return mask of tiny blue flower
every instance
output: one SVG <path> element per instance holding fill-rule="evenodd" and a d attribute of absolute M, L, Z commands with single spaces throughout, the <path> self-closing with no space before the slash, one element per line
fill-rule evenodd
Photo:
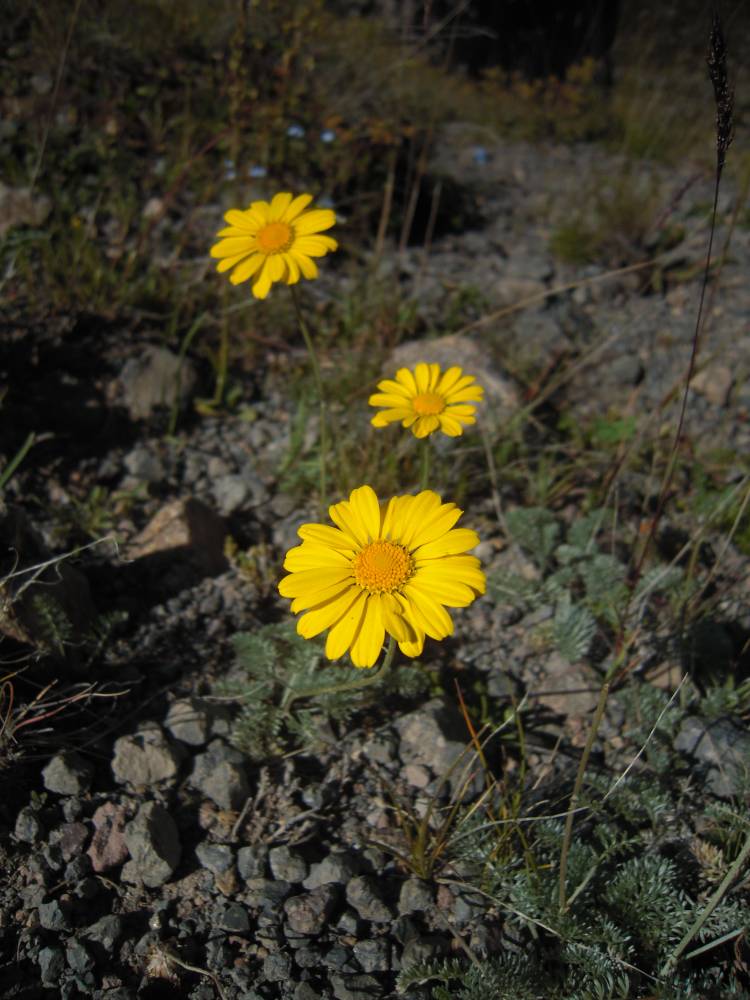
<path fill-rule="evenodd" d="M 318 207 L 326 209 L 333 209 L 334 204 L 331 198 L 327 196 L 322 196 L 317 202 Z M 338 218 L 337 221 L 341 221 Z"/>
<path fill-rule="evenodd" d="M 481 146 L 477 146 L 472 149 L 472 156 L 475 163 L 482 165 L 486 164 L 489 160 L 489 155 L 486 149 Z"/>
<path fill-rule="evenodd" d="M 297 139 L 298 138 L 303 138 L 305 134 L 305 131 L 303 127 L 297 124 L 291 124 L 287 129 L 286 133 L 288 137 Z"/>
<path fill-rule="evenodd" d="M 224 175 L 226 180 L 231 180 L 235 179 L 236 175 L 235 167 L 233 160 L 229 159 L 224 159 Z"/>
<path fill-rule="evenodd" d="M 322 142 L 327 144 L 335 141 L 336 135 L 335 131 L 331 129 L 324 129 L 320 134 L 320 138 Z"/>
<path fill-rule="evenodd" d="M 248 172 L 248 176 L 252 178 L 257 179 L 265 177 L 267 172 L 265 167 L 258 164 L 254 164 L 249 167 Z"/>

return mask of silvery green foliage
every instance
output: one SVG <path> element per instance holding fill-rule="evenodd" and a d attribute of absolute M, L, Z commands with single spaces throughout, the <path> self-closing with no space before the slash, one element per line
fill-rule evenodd
<path fill-rule="evenodd" d="M 297 634 L 294 621 L 264 625 L 253 633 L 241 633 L 234 637 L 236 665 L 216 687 L 215 694 L 236 700 L 241 707 L 233 726 L 232 743 L 254 759 L 261 759 L 303 746 L 309 746 L 331 737 L 326 733 L 330 723 L 344 724 L 373 694 L 377 687 L 360 691 L 328 692 L 328 688 L 358 680 L 363 675 L 359 669 L 339 663 L 331 665 L 325 658 L 320 643 L 304 639 Z M 391 671 L 384 680 L 382 689 L 408 697 L 421 693 L 427 684 L 426 676 L 413 663 Z"/>
<path fill-rule="evenodd" d="M 683 572 L 677 567 L 657 567 L 644 574 L 632 592 L 628 584 L 626 566 L 613 552 L 601 551 L 596 538 L 613 515 L 605 509 L 594 510 L 578 519 L 568 527 L 564 541 L 560 541 L 562 529 L 552 513 L 543 508 L 522 508 L 509 512 L 506 521 L 511 539 L 528 553 L 538 570 L 538 578 L 530 580 L 514 574 L 495 573 L 489 580 L 489 592 L 499 602 L 511 604 L 527 612 L 543 605 L 552 605 L 555 610 L 551 638 L 561 655 L 571 662 L 584 658 L 599 627 L 614 628 L 621 625 L 626 614 L 637 615 L 652 594 L 674 591 L 683 585 Z"/>
<path fill-rule="evenodd" d="M 453 850 L 466 882 L 479 888 L 503 930 L 497 929 L 505 945 L 473 964 L 456 959 L 403 970 L 398 982 L 402 993 L 417 985 L 430 989 L 430 1000 L 473 1000 L 535 997 L 547 1000 L 624 1000 L 659 997 L 664 1000 L 699 996 L 707 1000 L 748 995 L 736 991 L 726 967 L 728 944 L 708 949 L 696 963 L 683 959 L 671 978 L 663 981 L 660 970 L 705 904 L 706 892 L 696 861 L 688 849 L 674 851 L 675 842 L 689 842 L 689 832 L 675 820 L 686 808 L 682 787 L 672 773 L 635 772 L 614 783 L 610 774 L 588 772 L 586 794 L 578 802 L 588 810 L 570 844 L 566 878 L 568 904 L 562 913 L 559 907 L 559 863 L 564 827 L 562 818 L 543 818 L 523 825 L 524 850 L 497 852 L 499 828 L 486 823 L 465 824 Z M 750 903 L 746 892 L 729 894 L 718 905 L 695 940 L 695 946 L 710 944 L 749 925 Z M 735 855 L 747 829 L 743 811 L 719 803 L 706 819 L 712 823 L 706 832 L 727 858 Z M 655 719 L 663 712 L 664 703 L 646 701 L 645 713 Z M 668 711 L 661 719 L 668 730 L 675 724 Z"/>

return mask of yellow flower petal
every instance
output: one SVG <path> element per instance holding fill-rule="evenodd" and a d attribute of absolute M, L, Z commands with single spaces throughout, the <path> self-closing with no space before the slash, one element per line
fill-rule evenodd
<path fill-rule="evenodd" d="M 320 232 L 328 229 L 335 225 L 336 221 L 335 213 L 331 210 L 327 209 L 319 209 L 307 212 L 300 216 L 294 223 L 295 232 L 300 236 L 305 236 Z"/>
<path fill-rule="evenodd" d="M 442 374 L 439 364 L 419 362 L 413 370 L 402 368 L 397 371 L 395 379 L 382 379 L 377 386 L 379 391 L 371 395 L 368 401 L 370 405 L 385 408 L 386 412 L 371 420 L 372 426 L 383 427 L 397 419 L 393 411 L 404 406 L 414 414 L 413 418 L 398 418 L 417 438 L 424 438 L 438 430 L 453 438 L 462 434 L 465 427 L 475 422 L 475 408 L 464 404 L 479 402 L 483 396 L 483 390 L 471 375 L 464 375 L 460 366 L 451 366 Z"/>
<path fill-rule="evenodd" d="M 361 626 L 351 648 L 351 656 L 353 664 L 357 667 L 370 667 L 374 666 L 381 653 L 384 641 L 385 633 L 382 616 L 381 603 L 379 595 L 369 595 Z"/>
<path fill-rule="evenodd" d="M 289 253 L 298 265 L 303 276 L 308 279 L 315 279 L 318 275 L 318 269 L 316 264 L 310 258 L 296 250 L 291 250 Z"/>
<path fill-rule="evenodd" d="M 338 596 L 319 605 L 309 611 L 300 618 L 297 627 L 297 632 L 305 638 L 310 638 L 320 633 L 346 615 L 359 596 L 359 591 L 354 587 L 350 587 Z"/>
<path fill-rule="evenodd" d="M 371 486 L 363 486 L 351 492 L 350 501 L 352 514 L 364 527 L 366 534 L 366 541 L 380 538 L 381 526 L 381 520 L 380 507 L 376 496 Z"/>
<path fill-rule="evenodd" d="M 254 274 L 255 274 L 262 265 L 264 261 L 262 255 L 256 254 L 238 264 L 234 272 L 230 275 L 230 279 L 233 284 L 237 284 L 249 279 Z"/>
<path fill-rule="evenodd" d="M 224 239 L 211 247 L 209 252 L 211 257 L 215 258 L 220 258 L 231 257 L 244 252 L 249 253 L 255 249 L 255 242 L 253 238 L 244 237 L 233 237 Z"/>
<path fill-rule="evenodd" d="M 323 256 L 330 251 L 337 249 L 337 243 L 332 238 L 324 236 L 300 236 L 295 239 L 293 245 L 296 252 L 312 257 L 318 257 Z"/>
<path fill-rule="evenodd" d="M 281 220 L 292 201 L 292 195 L 288 192 L 281 192 L 274 195 L 269 206 L 268 217 L 270 221 L 274 221 Z"/>
<path fill-rule="evenodd" d="M 478 534 L 470 529 L 456 528 L 436 540 L 420 546 L 415 552 L 415 557 L 422 559 L 429 559 L 464 553 L 476 546 L 479 542 Z"/>
<path fill-rule="evenodd" d="M 293 199 L 284 213 L 283 217 L 283 221 L 288 222 L 294 221 L 313 200 L 313 195 L 305 193 Z"/>
<path fill-rule="evenodd" d="M 327 658 L 334 660 L 340 658 L 349 649 L 359 631 L 366 609 L 367 592 L 361 591 L 347 612 L 331 629 L 327 638 L 325 650 Z"/>
<path fill-rule="evenodd" d="M 272 281 L 270 273 L 270 262 L 272 258 L 265 257 L 261 268 L 255 282 L 252 286 L 252 292 L 255 297 L 259 299 L 265 299 L 270 291 Z"/>

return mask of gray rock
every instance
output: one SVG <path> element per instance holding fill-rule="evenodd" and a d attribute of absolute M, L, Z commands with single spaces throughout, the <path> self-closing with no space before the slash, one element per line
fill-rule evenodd
<path fill-rule="evenodd" d="M 294 853 L 286 846 L 279 846 L 271 849 L 269 853 L 269 862 L 272 873 L 276 878 L 292 883 L 302 883 L 308 874 L 308 866 L 302 857 Z"/>
<path fill-rule="evenodd" d="M 135 734 L 121 737 L 115 741 L 112 768 L 114 777 L 117 782 L 135 787 L 152 787 L 159 783 L 170 784 L 176 779 L 184 754 L 182 748 L 168 741 L 156 722 L 145 723 Z"/>
<path fill-rule="evenodd" d="M 438 699 L 433 699 L 417 710 L 403 716 L 394 723 L 400 737 L 399 753 L 403 764 L 420 764 L 428 767 L 436 777 L 446 776 L 459 757 L 464 751 L 465 745 L 461 740 L 465 727 L 459 713 Z M 452 781 L 460 780 L 460 765 L 453 770 Z"/>
<path fill-rule="evenodd" d="M 164 466 L 160 457 L 144 447 L 139 445 L 129 452 L 123 460 L 127 470 L 133 478 L 141 482 L 150 483 L 159 483 L 164 479 L 165 473 Z"/>
<path fill-rule="evenodd" d="M 246 881 L 246 898 L 248 905 L 262 909 L 264 912 L 276 914 L 283 901 L 291 894 L 293 888 L 289 883 L 260 878 L 253 878 Z"/>
<path fill-rule="evenodd" d="M 445 950 L 445 942 L 436 935 L 423 935 L 409 938 L 405 943 L 401 957 L 401 964 L 402 968 L 430 961 L 440 956 Z"/>
<path fill-rule="evenodd" d="M 50 833 L 50 843 L 58 846 L 63 860 L 67 862 L 79 855 L 89 835 L 89 829 L 85 824 L 78 822 L 64 824 Z"/>
<path fill-rule="evenodd" d="M 367 975 L 341 975 L 331 974 L 330 981 L 336 1000 L 379 1000 L 382 996 L 382 986 L 374 977 Z"/>
<path fill-rule="evenodd" d="M 211 711 L 207 704 L 196 698 L 177 700 L 170 707 L 165 722 L 165 726 L 174 738 L 183 743 L 193 746 L 199 746 L 205 744 L 210 736 L 211 728 Z"/>
<path fill-rule="evenodd" d="M 411 878 L 404 882 L 399 895 L 398 908 L 399 915 L 404 915 L 416 912 L 423 913 L 431 907 L 434 901 L 433 892 L 428 882 L 417 878 Z"/>
<path fill-rule="evenodd" d="M 94 959 L 83 945 L 78 940 L 71 940 L 66 947 L 66 958 L 68 966 L 78 975 L 83 975 L 94 967 Z"/>
<path fill-rule="evenodd" d="M 353 948 L 354 955 L 364 972 L 384 972 L 391 969 L 391 947 L 387 940 L 371 938 L 356 942 Z"/>
<path fill-rule="evenodd" d="M 241 475 L 228 474 L 217 479 L 212 484 L 217 508 L 222 515 L 226 516 L 242 508 L 250 496 L 250 486 Z"/>
<path fill-rule="evenodd" d="M 191 497 L 172 501 L 160 509 L 137 536 L 125 548 L 124 553 L 127 559 L 137 560 L 159 555 L 174 561 L 188 564 L 205 575 L 214 576 L 221 574 L 228 568 L 228 562 L 224 554 L 224 541 L 226 534 L 226 526 L 224 520 L 206 504 Z"/>
<path fill-rule="evenodd" d="M 350 948 L 340 944 L 336 944 L 328 950 L 323 959 L 325 966 L 337 973 L 356 973 L 360 971 L 359 965 L 354 958 Z"/>
<path fill-rule="evenodd" d="M 335 906 L 338 896 L 337 889 L 331 885 L 323 885 L 311 891 L 288 899 L 284 902 L 284 909 L 289 927 L 296 933 L 307 936 L 316 936 L 322 932 Z"/>
<path fill-rule="evenodd" d="M 299 968 L 306 969 L 316 969 L 322 966 L 323 962 L 323 958 L 320 948 L 313 946 L 303 945 L 295 950 L 294 957 L 295 963 Z"/>
<path fill-rule="evenodd" d="M 64 901 L 53 900 L 48 902 L 40 904 L 38 910 L 39 922 L 41 927 L 46 930 L 59 932 L 70 929 L 70 904 Z"/>
<path fill-rule="evenodd" d="M 68 751 L 56 755 L 51 759 L 42 772 L 44 786 L 47 790 L 60 795 L 80 795 L 87 791 L 90 786 L 93 775 L 93 767 L 90 762 L 86 760 L 74 751 Z"/>
<path fill-rule="evenodd" d="M 707 784 L 712 793 L 721 797 L 730 797 L 741 794 L 746 785 L 750 766 L 750 734 L 728 719 L 719 719 L 711 723 L 693 716 L 684 720 L 674 742 L 675 749 L 690 755 L 708 768 Z"/>
<path fill-rule="evenodd" d="M 372 763 L 384 765 L 392 764 L 396 760 L 398 743 L 394 734 L 389 730 L 382 730 L 374 733 L 364 741 L 359 748 L 359 754 Z"/>
<path fill-rule="evenodd" d="M 321 995 L 314 990 L 307 982 L 300 982 L 295 988 L 293 995 L 293 1000 L 322 1000 Z"/>
<path fill-rule="evenodd" d="M 250 921 L 246 908 L 237 903 L 233 903 L 225 910 L 220 919 L 219 923 L 220 927 L 230 932 L 239 933 L 244 933 L 250 930 Z"/>
<path fill-rule="evenodd" d="M 17 817 L 14 830 L 14 835 L 16 839 L 24 843 L 35 843 L 45 832 L 45 831 L 36 811 L 28 805 L 20 810 Z"/>
<path fill-rule="evenodd" d="M 266 956 L 263 962 L 262 974 L 265 979 L 270 982 L 283 982 L 288 981 L 291 973 L 292 961 L 290 956 L 281 952 L 276 952 Z"/>
<path fill-rule="evenodd" d="M 250 787 L 244 767 L 244 757 L 240 752 L 228 746 L 222 741 L 217 739 L 210 744 L 205 753 L 199 755 L 195 758 L 193 771 L 190 780 L 191 785 L 197 789 L 222 809 L 241 809 L 250 793 Z"/>
<path fill-rule="evenodd" d="M 126 407 L 133 420 L 147 419 L 158 406 L 172 407 L 176 398 L 180 407 L 184 407 L 193 391 L 197 380 L 195 368 L 188 358 L 181 359 L 165 348 L 149 345 L 125 363 L 120 374 L 120 382 Z"/>
<path fill-rule="evenodd" d="M 309 875 L 301 882 L 306 889 L 314 889 L 327 883 L 345 884 L 353 877 L 362 871 L 362 863 L 356 856 L 348 852 L 337 852 L 329 855 L 320 862 L 311 866 Z"/>
<path fill-rule="evenodd" d="M 42 984 L 49 986 L 59 986 L 60 979 L 65 969 L 65 957 L 61 948 L 55 947 L 44 947 L 39 951 L 38 962 Z"/>
<path fill-rule="evenodd" d="M 120 916 L 113 914 L 107 914 L 81 932 L 82 936 L 93 943 L 102 947 L 108 954 L 112 952 L 123 932 L 123 923 Z"/>
<path fill-rule="evenodd" d="M 269 850 L 266 845 L 260 844 L 241 848 L 237 854 L 237 868 L 240 875 L 243 879 L 253 879 L 262 878 L 266 875 Z"/>
<path fill-rule="evenodd" d="M 346 889 L 346 897 L 348 902 L 362 919 L 377 923 L 389 922 L 394 916 L 382 898 L 375 879 L 370 876 L 359 876 L 349 880 Z"/>
<path fill-rule="evenodd" d="M 215 875 L 222 875 L 231 869 L 234 863 L 234 856 L 232 848 L 228 845 L 203 842 L 196 846 L 195 853 L 202 866 L 210 871 Z"/>
<path fill-rule="evenodd" d="M 181 854 L 181 847 L 176 826 L 171 816 L 162 805 L 153 802 L 142 805 L 135 818 L 125 827 L 125 840 L 132 859 L 126 866 L 128 879 L 124 868 L 122 875 L 123 879 L 153 887 L 161 885 L 169 879 L 178 865 Z"/>

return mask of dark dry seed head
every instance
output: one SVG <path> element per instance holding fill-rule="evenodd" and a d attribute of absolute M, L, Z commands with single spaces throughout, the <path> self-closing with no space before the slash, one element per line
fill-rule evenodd
<path fill-rule="evenodd" d="M 734 93 L 728 82 L 727 65 L 727 52 L 718 11 L 714 5 L 712 12 L 712 24 L 707 62 L 711 81 L 713 86 L 717 111 L 717 171 L 720 175 L 724 165 L 726 154 L 734 136 L 733 117 Z"/>

